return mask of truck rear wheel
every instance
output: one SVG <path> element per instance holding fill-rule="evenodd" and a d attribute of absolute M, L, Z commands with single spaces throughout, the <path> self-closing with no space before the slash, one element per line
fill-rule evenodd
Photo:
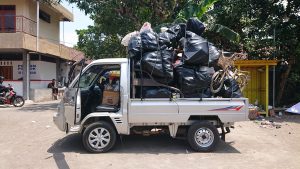
<path fill-rule="evenodd" d="M 101 153 L 109 151 L 115 145 L 116 139 L 116 132 L 113 126 L 110 124 L 104 121 L 102 121 L 100 122 L 94 123 L 89 125 L 85 130 L 83 134 L 82 139 L 83 145 L 88 152 L 95 153 Z"/>
<path fill-rule="evenodd" d="M 187 138 L 189 144 L 193 150 L 200 152 L 206 152 L 213 151 L 219 141 L 219 134 L 217 129 L 215 126 L 208 122 L 199 122 L 195 123 L 189 128 Z"/>

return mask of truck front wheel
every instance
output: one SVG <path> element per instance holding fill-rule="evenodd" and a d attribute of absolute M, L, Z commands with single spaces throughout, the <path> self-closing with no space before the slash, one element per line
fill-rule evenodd
<path fill-rule="evenodd" d="M 198 122 L 196 123 L 195 123 L 189 128 L 187 138 L 188 142 L 192 149 L 199 152 L 208 152 L 214 150 L 214 149 L 219 141 L 219 134 L 217 129 L 215 126 L 208 122 Z"/>
<path fill-rule="evenodd" d="M 83 145 L 88 152 L 95 153 L 101 153 L 109 151 L 114 145 L 116 141 L 116 132 L 112 125 L 104 121 L 100 121 L 102 122 L 93 123 L 88 126 L 85 130 L 83 134 L 82 139 Z"/>

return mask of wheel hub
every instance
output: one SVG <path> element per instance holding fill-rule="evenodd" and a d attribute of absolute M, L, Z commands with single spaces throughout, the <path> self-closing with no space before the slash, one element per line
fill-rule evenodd
<path fill-rule="evenodd" d="M 214 140 L 214 136 L 212 131 L 208 128 L 200 128 L 195 132 L 195 136 L 194 137 L 197 144 L 202 147 L 206 147 L 210 146 L 213 142 Z"/>
<path fill-rule="evenodd" d="M 104 128 L 100 127 L 98 128 L 97 128 L 91 131 L 88 137 L 88 141 L 91 147 L 92 146 L 93 148 L 100 149 L 101 149 L 107 146 L 110 142 L 110 134 L 108 130 Z"/>

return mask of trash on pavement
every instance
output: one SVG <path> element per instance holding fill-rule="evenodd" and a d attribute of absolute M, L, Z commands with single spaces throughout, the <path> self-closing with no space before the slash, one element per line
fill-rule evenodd
<path fill-rule="evenodd" d="M 300 114 L 300 102 L 296 104 L 284 111 L 291 113 L 298 114 Z"/>

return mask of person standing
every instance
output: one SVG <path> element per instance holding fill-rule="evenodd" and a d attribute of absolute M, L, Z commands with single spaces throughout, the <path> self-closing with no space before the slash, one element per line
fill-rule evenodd
<path fill-rule="evenodd" d="M 48 84 L 48 88 L 52 88 L 52 93 L 55 100 L 57 100 L 58 90 L 57 86 L 56 85 L 56 80 L 55 79 L 51 79 L 53 80 Z"/>

